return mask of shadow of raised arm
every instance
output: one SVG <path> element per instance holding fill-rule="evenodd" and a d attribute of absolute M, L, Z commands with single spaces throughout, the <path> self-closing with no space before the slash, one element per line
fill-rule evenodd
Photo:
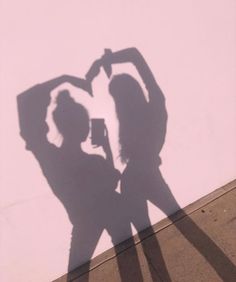
<path fill-rule="evenodd" d="M 71 83 L 73 86 L 78 87 L 90 93 L 91 93 L 90 88 L 91 90 L 90 84 L 86 80 L 72 76 L 66 75 L 62 75 L 62 76 L 55 78 L 40 84 L 38 84 L 25 91 L 17 96 L 17 102 L 19 118 L 20 132 L 22 137 L 26 142 L 26 148 L 29 150 L 33 150 L 39 147 L 41 148 L 48 143 L 46 135 L 48 131 L 48 127 L 45 120 L 47 112 L 47 108 L 50 103 L 50 92 L 57 87 L 64 83 Z"/>

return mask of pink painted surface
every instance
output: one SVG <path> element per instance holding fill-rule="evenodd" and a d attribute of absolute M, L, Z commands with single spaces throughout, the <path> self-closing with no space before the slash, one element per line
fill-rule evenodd
<path fill-rule="evenodd" d="M 235 81 L 236 69 L 236 17 L 234 0 L 178 1 L 91 1 L 42 1 L 34 2 L 27 0 L 19 1 L 1 0 L 0 27 L 1 34 L 0 45 L 1 67 L 0 71 L 1 107 L 1 196 L 1 234 L 0 281 L 23 281 L 49 281 L 58 277 L 66 272 L 69 252 L 71 226 L 63 206 L 53 194 L 31 152 L 25 150 L 24 141 L 20 138 L 16 102 L 16 95 L 36 84 L 65 73 L 83 76 L 94 59 L 102 55 L 104 48 L 110 48 L 114 51 L 128 47 L 137 47 L 146 59 L 165 95 L 168 114 L 167 134 L 165 144 L 161 153 L 162 163 L 161 169 L 164 178 L 181 206 L 185 206 L 235 178 L 236 158 L 236 109 Z M 118 154 L 117 133 L 117 124 L 113 106 L 106 93 L 107 82 L 104 74 L 93 83 L 97 94 L 95 103 L 89 103 L 85 97 L 84 104 L 89 105 L 90 115 L 99 117 L 104 114 L 104 104 L 111 110 L 105 112 L 110 121 L 109 126 L 114 154 Z M 112 246 L 109 236 L 105 231 L 93 255 L 97 255 Z M 153 224 L 165 216 L 150 204 L 149 214 Z M 51 128 L 49 139 L 56 142 L 57 133 Z M 124 69 L 134 72 L 128 65 L 116 68 L 117 73 Z M 90 144 L 85 144 L 85 150 L 92 152 Z M 116 159 L 116 167 L 121 168 L 120 162 Z M 73 95 L 78 97 L 78 93 L 72 89 Z"/>

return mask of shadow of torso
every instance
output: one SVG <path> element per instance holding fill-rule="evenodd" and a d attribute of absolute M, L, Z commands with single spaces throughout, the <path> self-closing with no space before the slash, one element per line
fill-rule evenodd
<path fill-rule="evenodd" d="M 167 215 L 179 209 L 179 207 L 173 196 L 160 171 L 161 159 L 159 155 L 165 139 L 166 128 L 166 124 L 160 124 L 159 116 L 160 112 L 151 103 L 146 103 L 139 111 L 137 115 L 133 116 L 124 114 L 120 119 L 124 118 L 122 122 L 121 132 L 122 144 L 124 146 L 129 157 L 126 167 L 121 178 L 121 193 L 126 204 L 124 206 L 133 208 L 127 212 L 130 216 L 130 220 L 135 226 L 138 231 L 142 230 L 150 225 L 150 221 L 148 207 L 148 201 L 149 201 L 164 212 Z"/>
<path fill-rule="evenodd" d="M 108 164 L 104 158 L 98 155 L 91 155 L 84 152 L 79 152 L 58 148 L 52 144 L 48 144 L 47 148 L 39 154 L 34 151 L 35 156 L 36 155 L 44 175 L 53 191 L 62 203 L 66 210 L 71 223 L 73 225 L 69 265 L 69 269 L 73 269 L 77 265 L 90 260 L 102 233 L 105 229 L 110 236 L 114 245 L 125 239 L 127 236 L 131 236 L 129 221 L 127 221 L 127 210 L 124 206 L 124 201 L 122 196 L 115 191 L 117 184 L 118 172 Z"/>
<path fill-rule="evenodd" d="M 92 220 L 94 225 L 98 224 L 104 228 L 109 225 L 107 223 L 110 219 L 114 205 L 120 198 L 119 194 L 115 191 L 117 182 L 115 172 L 111 167 L 109 167 L 104 158 L 98 155 L 91 155 L 84 152 L 76 154 L 76 152 L 70 152 L 63 148 L 58 148 L 50 143 L 45 153 L 47 157 L 42 160 L 42 154 L 40 154 L 40 159 L 38 159 L 43 172 L 50 186 L 55 194 L 60 200 L 66 208 L 70 220 L 73 225 L 84 227 L 83 226 Z"/>

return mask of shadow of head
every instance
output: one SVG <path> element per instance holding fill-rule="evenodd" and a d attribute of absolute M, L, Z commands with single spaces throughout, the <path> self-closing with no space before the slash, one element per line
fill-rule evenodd
<path fill-rule="evenodd" d="M 89 116 L 87 111 L 83 105 L 76 103 L 67 90 L 64 90 L 59 92 L 57 99 L 57 106 L 53 113 L 53 119 L 58 129 L 62 136 L 64 141 L 75 141 L 80 143 L 85 141 L 87 139 L 89 132 Z"/>
<path fill-rule="evenodd" d="M 114 76 L 111 81 L 109 85 L 109 91 L 114 100 L 116 109 L 117 117 L 119 121 L 119 132 L 120 154 L 122 162 L 126 163 L 128 160 L 138 154 L 145 149 L 146 143 L 143 147 L 141 144 L 146 136 L 146 125 L 148 122 L 148 118 L 146 118 L 147 110 L 147 102 L 145 98 L 143 90 L 140 85 L 138 81 L 128 74 L 120 74 Z"/>
<path fill-rule="evenodd" d="M 138 81 L 128 74 L 118 74 L 120 75 L 115 75 L 112 79 L 109 85 L 109 91 L 115 102 L 117 113 L 119 118 L 123 115 L 128 116 L 126 115 L 130 116 L 134 114 L 140 114 L 140 110 L 142 110 L 146 103 L 145 97 L 142 89 Z"/>

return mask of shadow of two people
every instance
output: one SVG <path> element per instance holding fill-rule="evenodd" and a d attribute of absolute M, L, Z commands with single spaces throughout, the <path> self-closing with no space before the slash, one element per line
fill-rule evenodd
<path fill-rule="evenodd" d="M 115 246 L 123 240 L 132 236 L 131 222 L 139 232 L 151 224 L 148 213 L 147 201 L 151 202 L 163 211 L 167 216 L 181 209 L 163 178 L 159 169 L 161 162 L 159 154 L 164 143 L 166 133 L 167 115 L 164 96 L 159 87 L 149 67 L 137 49 L 129 48 L 114 53 L 108 52 L 100 59 L 95 61 L 92 68 L 87 75 L 87 80 L 80 79 L 69 76 L 63 76 L 33 87 L 18 96 L 18 106 L 21 135 L 39 163 L 43 173 L 54 193 L 64 205 L 73 226 L 69 264 L 69 271 L 86 261 L 90 260 L 103 230 L 107 230 Z M 109 85 L 109 91 L 114 100 L 119 124 L 119 141 L 121 148 L 120 155 L 126 166 L 121 176 L 115 168 L 109 146 L 103 146 L 106 156 L 105 160 L 102 156 L 88 154 L 82 151 L 81 144 L 87 137 L 89 130 L 89 118 L 86 109 L 81 105 L 77 103 L 65 92 L 58 96 L 57 107 L 53 114 L 54 121 L 63 136 L 63 145 L 59 148 L 48 142 L 47 137 L 48 128 L 45 121 L 47 109 L 50 102 L 50 92 L 61 83 L 68 82 L 89 92 L 88 81 L 98 74 L 100 66 L 107 66 L 111 70 L 112 64 L 132 62 L 142 79 L 148 92 L 148 102 L 144 97 L 143 90 L 137 81 L 128 74 L 121 74 L 113 77 Z M 236 273 L 235 267 L 219 248 L 189 217 L 186 229 L 176 223 L 177 228 L 206 259 L 224 281 L 231 281 Z M 159 272 L 165 281 L 171 281 L 158 241 L 153 235 L 153 246 L 156 252 L 150 271 L 154 282 Z M 124 262 L 118 254 L 117 259 L 122 282 L 129 281 L 143 281 L 142 275 L 137 253 L 135 253 L 132 262 L 132 267 L 135 271 L 135 278 L 133 272 L 123 271 Z M 148 257 L 147 245 L 142 242 L 142 233 L 139 233 L 145 255 Z M 121 183 L 121 194 L 115 191 L 119 179 Z M 72 279 L 68 274 L 68 282 Z M 88 263 L 86 271 L 90 270 Z"/>

